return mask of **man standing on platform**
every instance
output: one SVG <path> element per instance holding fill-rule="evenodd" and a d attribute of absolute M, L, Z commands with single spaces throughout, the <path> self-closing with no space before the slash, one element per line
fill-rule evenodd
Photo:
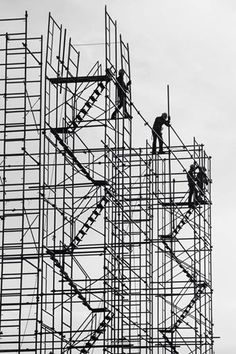
<path fill-rule="evenodd" d="M 197 164 L 195 163 L 193 164 L 191 164 L 190 167 L 189 171 L 187 173 L 187 177 L 189 188 L 188 204 L 190 208 L 194 206 L 195 202 L 196 194 L 196 180 L 195 171 L 197 168 Z"/>
<path fill-rule="evenodd" d="M 206 173 L 206 168 L 204 167 L 200 167 L 199 165 L 199 170 L 197 174 L 196 178 L 198 190 L 198 193 L 197 200 L 200 204 L 200 202 L 204 202 L 204 200 L 205 186 L 208 185 L 208 179 Z"/>
<path fill-rule="evenodd" d="M 159 154 L 163 154 L 164 153 L 163 148 L 163 139 L 162 135 L 163 125 L 170 126 L 170 116 L 168 117 L 167 113 L 162 113 L 162 115 L 157 117 L 155 119 L 152 131 L 153 141 L 152 150 L 152 154 L 155 155 L 156 153 L 156 142 L 158 138 L 159 144 Z"/>

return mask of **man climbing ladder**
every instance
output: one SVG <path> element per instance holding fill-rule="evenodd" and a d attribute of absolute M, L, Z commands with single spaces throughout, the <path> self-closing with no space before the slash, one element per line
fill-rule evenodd
<path fill-rule="evenodd" d="M 127 111 L 127 106 L 126 108 L 127 101 L 126 96 L 129 90 L 130 84 L 131 86 L 131 81 L 128 81 L 125 85 L 124 78 L 125 73 L 124 69 L 120 69 L 119 71 L 119 75 L 117 78 L 116 87 L 118 99 L 118 105 L 115 109 L 111 116 L 111 119 L 115 119 L 116 117 L 116 115 L 120 109 L 121 108 L 123 108 L 123 112 L 122 112 L 124 116 L 128 117 L 130 116 L 128 112 Z"/>

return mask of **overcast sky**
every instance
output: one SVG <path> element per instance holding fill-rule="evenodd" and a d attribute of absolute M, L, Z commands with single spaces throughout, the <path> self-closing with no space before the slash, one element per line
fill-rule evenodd
<path fill-rule="evenodd" d="M 26 9 L 29 14 L 29 30 L 34 34 L 45 34 L 47 26 L 48 12 L 50 11 L 57 22 L 67 28 L 74 44 L 93 43 L 100 43 L 104 41 L 104 7 L 106 3 L 111 16 L 118 21 L 118 28 L 126 42 L 130 44 L 133 94 L 134 102 L 146 119 L 152 124 L 154 116 L 166 110 L 166 85 L 170 84 L 172 125 L 186 143 L 192 143 L 192 136 L 196 137 L 198 142 L 204 143 L 208 154 L 213 156 L 213 233 L 214 311 L 215 335 L 222 337 L 216 340 L 215 347 L 216 354 L 236 354 L 235 330 L 236 306 L 235 296 L 236 246 L 235 223 L 235 178 L 236 168 L 235 163 L 236 141 L 235 137 L 236 119 L 236 1 L 232 0 L 80 0 L 0 0 L 2 18 L 23 16 Z M 81 47 L 82 60 L 95 62 L 101 50 L 99 46 L 86 47 Z M 151 138 L 148 134 L 143 137 L 139 128 L 136 135 L 142 139 Z"/>

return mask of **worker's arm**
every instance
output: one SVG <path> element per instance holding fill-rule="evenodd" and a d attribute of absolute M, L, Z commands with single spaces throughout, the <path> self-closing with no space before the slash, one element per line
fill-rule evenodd
<path fill-rule="evenodd" d="M 131 80 L 129 80 L 126 85 L 125 87 L 127 91 L 128 91 L 131 84 Z"/>
<path fill-rule="evenodd" d="M 164 123 L 166 126 L 170 126 L 170 117 L 168 117 L 168 119 L 164 121 Z"/>

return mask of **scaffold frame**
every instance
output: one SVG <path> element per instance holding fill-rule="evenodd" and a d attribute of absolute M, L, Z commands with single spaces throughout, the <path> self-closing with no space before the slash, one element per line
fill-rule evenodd
<path fill-rule="evenodd" d="M 163 154 L 153 153 L 152 143 L 146 140 L 138 147 L 133 146 L 133 127 L 136 119 L 141 120 L 148 131 L 157 134 L 133 102 L 132 94 L 130 54 L 129 47 L 118 32 L 117 25 L 105 7 L 104 62 L 95 61 L 86 74 L 80 70 L 81 54 L 74 45 L 65 28 L 49 14 L 46 40 L 41 36 L 32 38 L 28 33 L 28 14 L 21 18 L 0 20 L 0 54 L 1 58 L 0 101 L 0 179 L 1 183 L 0 212 L 1 229 L 0 234 L 0 293 L 0 353 L 70 354 L 74 353 L 147 354 L 213 354 L 212 280 L 211 205 L 211 158 L 194 137 L 192 144 L 185 144 L 175 130 L 172 121 L 169 126 Z M 206 169 L 207 183 L 202 188 L 196 187 L 193 203 L 189 204 L 188 173 L 190 165 Z M 167 85 L 167 115 L 170 116 L 170 93 Z M 121 70 L 124 81 L 122 85 L 119 77 Z"/>

